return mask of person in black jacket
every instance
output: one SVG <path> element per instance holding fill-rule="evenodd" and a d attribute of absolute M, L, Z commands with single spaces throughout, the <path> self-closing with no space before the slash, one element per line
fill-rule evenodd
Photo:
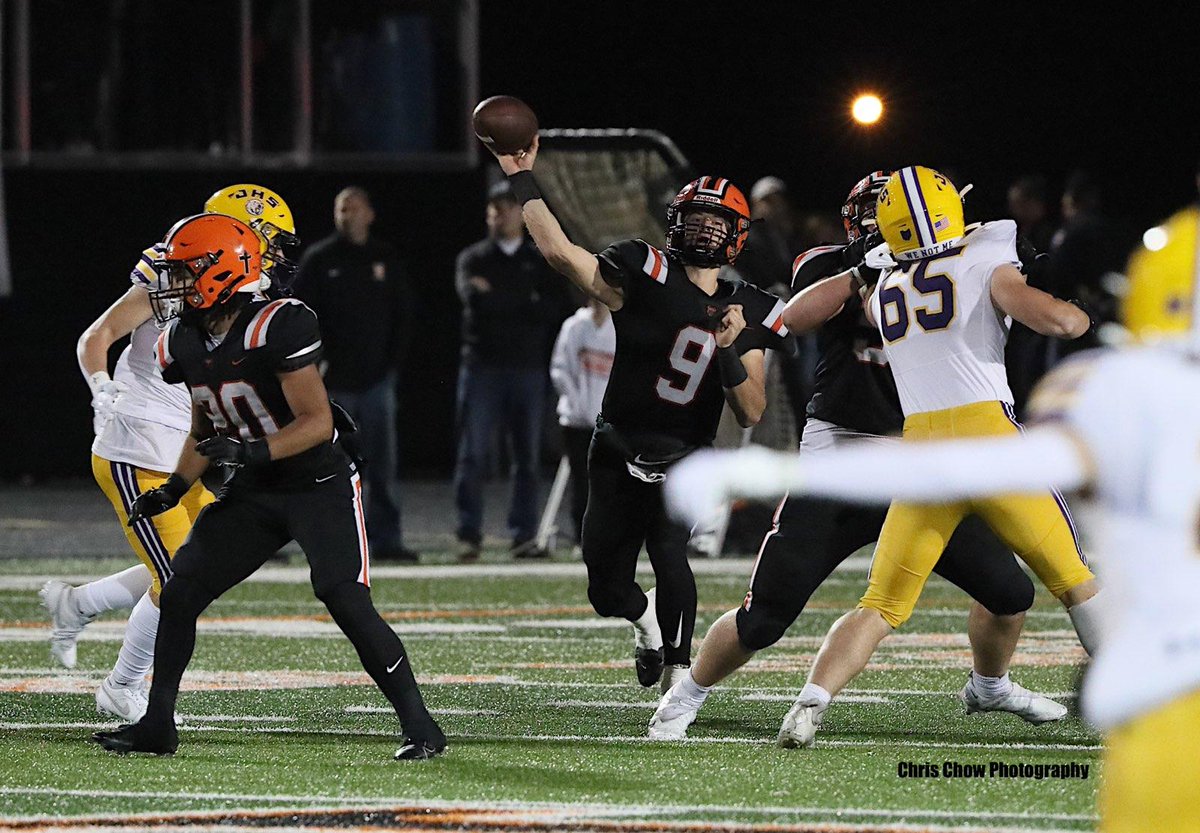
<path fill-rule="evenodd" d="M 334 214 L 336 233 L 314 244 L 301 259 L 294 292 L 320 316 L 324 338 L 323 378 L 332 398 L 345 408 L 359 425 L 366 480 L 368 537 L 376 560 L 417 561 L 418 555 L 403 545 L 400 496 L 397 486 L 397 376 L 406 354 L 414 317 L 414 296 L 394 246 L 369 234 L 375 215 L 368 193 L 359 187 L 347 187 L 336 196 Z"/>
<path fill-rule="evenodd" d="M 496 428 L 502 426 L 511 438 L 512 468 L 512 495 L 507 519 L 514 557 L 543 557 L 548 554 L 534 544 L 538 517 L 538 465 L 551 339 L 563 317 L 550 270 L 535 245 L 525 235 L 520 207 L 503 181 L 489 191 L 486 213 L 488 237 L 459 252 L 456 265 L 456 289 L 463 305 L 461 366 L 458 384 L 456 421 L 459 439 L 454 485 L 458 519 L 456 534 L 460 544 L 459 560 L 477 560 L 482 538 L 483 486 L 491 440 Z"/>

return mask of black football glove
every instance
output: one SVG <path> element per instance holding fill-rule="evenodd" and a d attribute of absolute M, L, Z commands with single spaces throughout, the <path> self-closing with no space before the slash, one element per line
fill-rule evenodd
<path fill-rule="evenodd" d="M 860 288 L 873 285 L 879 278 L 880 270 L 866 265 L 865 260 L 866 253 L 884 243 L 882 235 L 878 232 L 873 232 L 867 235 L 862 235 L 843 249 L 841 253 L 841 265 L 843 269 L 851 272 L 855 280 L 856 287 Z"/>
<path fill-rule="evenodd" d="M 1098 323 L 1097 317 L 1090 306 L 1082 300 L 1078 299 L 1071 299 L 1067 302 L 1082 310 L 1088 317 L 1089 321 L 1089 329 L 1085 331 L 1084 335 L 1095 331 Z"/>
<path fill-rule="evenodd" d="M 245 441 L 232 437 L 218 435 L 199 442 L 196 446 L 196 451 L 217 465 L 231 467 L 252 466 L 270 461 L 270 453 L 266 440 Z"/>
<path fill-rule="evenodd" d="M 1029 285 L 1044 291 L 1049 291 L 1050 282 L 1049 277 L 1049 256 L 1045 253 L 1039 252 L 1028 238 L 1018 233 L 1016 244 L 1017 253 L 1020 264 L 1020 271 L 1026 275 Z"/>
<path fill-rule="evenodd" d="M 132 526 L 138 521 L 161 514 L 176 506 L 191 487 L 180 475 L 173 473 L 163 485 L 146 491 L 136 497 L 131 506 L 129 514 L 128 525 Z"/>

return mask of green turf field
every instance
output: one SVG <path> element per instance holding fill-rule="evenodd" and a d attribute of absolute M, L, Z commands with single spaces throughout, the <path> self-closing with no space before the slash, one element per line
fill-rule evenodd
<path fill-rule="evenodd" d="M 373 572 L 373 598 L 406 642 L 427 699 L 451 739 L 448 755 L 426 763 L 393 763 L 396 721 L 307 585 L 307 570 L 296 559 L 288 569 L 270 568 L 217 602 L 206 614 L 178 708 L 185 718 L 179 753 L 172 758 L 116 757 L 87 742 L 90 731 L 107 724 L 96 715 L 92 693 L 116 657 L 124 618 L 110 615 L 92 624 L 80 644 L 76 671 L 52 668 L 36 591 L 50 561 L 0 563 L 0 829 L 57 827 L 66 816 L 121 827 L 145 823 L 238 826 L 581 830 L 702 828 L 715 821 L 810 830 L 1091 830 L 1099 775 L 1099 738 L 1076 719 L 1034 728 L 1009 715 L 965 715 L 955 695 L 969 670 L 965 598 L 934 576 L 911 623 L 884 644 L 871 666 L 829 712 L 814 750 L 786 751 L 773 746 L 775 733 L 829 624 L 856 601 L 865 585 L 865 563 L 834 575 L 781 644 L 763 654 L 711 697 L 685 743 L 651 743 L 644 736 L 658 693 L 636 686 L 628 624 L 596 619 L 587 607 L 582 569 L 578 564 L 381 567 Z M 1028 620 L 1012 676 L 1028 687 L 1071 699 L 1081 655 L 1068 619 L 1043 590 Z M 1087 764 L 1085 779 L 898 777 L 901 763 L 933 764 L 939 772 L 944 764 Z M 711 620 L 741 600 L 750 563 L 700 562 L 698 643 Z M 125 562 L 54 563 L 56 575 L 99 576 Z"/>

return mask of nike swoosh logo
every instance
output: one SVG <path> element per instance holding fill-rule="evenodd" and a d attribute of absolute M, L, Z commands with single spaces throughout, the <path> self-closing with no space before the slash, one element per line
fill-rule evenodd
<path fill-rule="evenodd" d="M 240 364 L 244 361 L 246 357 L 244 356 L 239 358 L 231 360 L 231 365 L 235 365 L 235 366 Z"/>
<path fill-rule="evenodd" d="M 392 673 L 404 660 L 404 656 L 401 656 L 393 665 L 387 668 L 387 673 Z"/>
<path fill-rule="evenodd" d="M 640 465 L 660 465 L 665 461 L 657 460 L 649 460 L 643 459 L 641 455 L 639 454 L 635 456 L 633 463 Z"/>
<path fill-rule="evenodd" d="M 683 615 L 681 612 L 679 620 L 676 634 L 673 640 L 667 641 L 672 648 L 678 648 L 681 640 L 682 632 L 682 623 Z"/>
<path fill-rule="evenodd" d="M 322 483 L 327 481 L 337 476 L 336 473 L 322 478 L 318 478 L 314 481 L 317 483 Z"/>

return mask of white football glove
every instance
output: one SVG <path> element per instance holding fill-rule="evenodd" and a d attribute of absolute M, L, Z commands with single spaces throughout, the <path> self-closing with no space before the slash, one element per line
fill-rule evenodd
<path fill-rule="evenodd" d="M 94 374 L 88 379 L 92 386 L 93 396 L 91 403 L 94 411 L 93 424 L 94 434 L 99 435 L 112 418 L 115 412 L 115 406 L 119 398 L 128 388 L 127 384 L 109 378 L 107 373 L 101 371 Z"/>

